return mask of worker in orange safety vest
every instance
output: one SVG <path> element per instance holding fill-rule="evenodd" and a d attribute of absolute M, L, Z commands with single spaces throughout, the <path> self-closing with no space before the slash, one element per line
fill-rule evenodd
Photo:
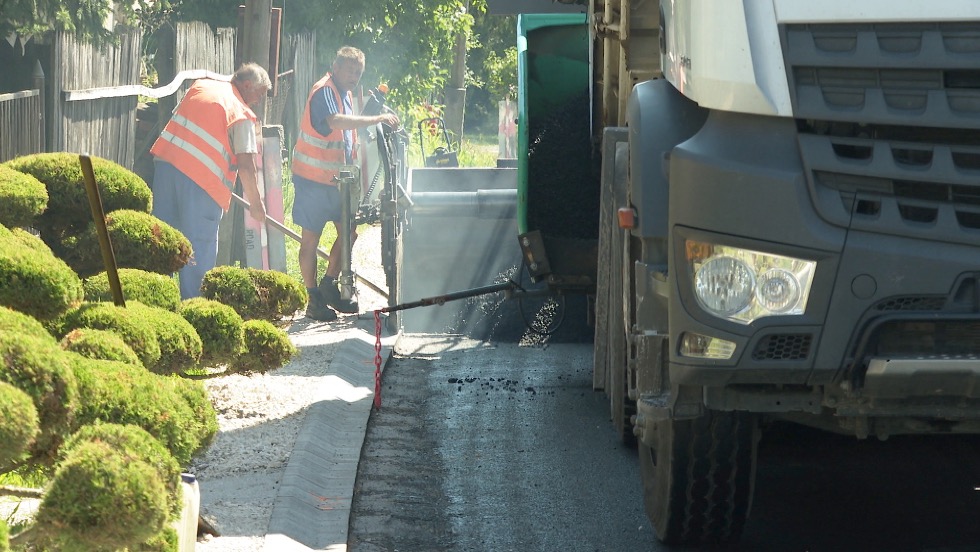
<path fill-rule="evenodd" d="M 241 179 L 251 218 L 264 222 L 266 214 L 257 185 L 257 117 L 251 108 L 258 105 L 271 87 L 271 81 L 265 69 L 254 63 L 245 63 L 233 76 L 230 82 L 200 78 L 192 85 L 176 108 L 172 117 L 149 152 L 154 156 L 153 197 L 153 215 L 179 230 L 190 241 L 193 251 L 192 260 L 178 272 L 182 300 L 199 296 L 203 277 L 216 263 L 219 223 L 224 211 L 228 210 L 237 178 Z"/>
<path fill-rule="evenodd" d="M 336 319 L 337 315 L 330 307 L 341 312 L 356 313 L 359 309 L 356 301 L 342 298 L 336 282 L 341 270 L 342 233 L 350 231 L 350 244 L 356 239 L 356 231 L 340 223 L 340 193 L 334 179 L 345 164 L 353 164 L 355 156 L 356 129 L 382 123 L 397 128 L 398 117 L 389 111 L 376 115 L 354 115 L 351 91 L 359 82 L 365 67 L 365 57 L 361 50 L 347 46 L 338 50 L 329 72 L 313 85 L 300 121 L 300 132 L 294 148 L 291 167 L 295 196 L 292 213 L 293 221 L 302 228 L 299 256 L 300 271 L 310 297 L 306 315 L 314 320 L 327 321 Z M 333 222 L 339 235 L 331 248 L 323 281 L 317 284 L 317 248 L 326 222 Z"/>

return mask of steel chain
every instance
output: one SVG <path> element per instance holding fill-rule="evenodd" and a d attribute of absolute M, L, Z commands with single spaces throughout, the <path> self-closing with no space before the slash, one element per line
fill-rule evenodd
<path fill-rule="evenodd" d="M 381 370 L 382 358 L 381 354 L 382 346 L 382 340 L 381 309 L 374 311 L 376 337 L 375 346 L 375 354 L 374 363 L 375 367 L 374 378 L 375 383 L 374 402 L 374 409 L 379 410 L 381 406 Z"/>

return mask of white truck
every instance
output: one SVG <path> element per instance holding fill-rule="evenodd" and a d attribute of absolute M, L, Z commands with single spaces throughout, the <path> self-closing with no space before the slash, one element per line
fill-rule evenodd
<path fill-rule="evenodd" d="M 980 2 L 973 0 L 676 0 L 581 0 L 581 14 L 525 14 L 518 19 L 519 94 L 518 223 L 523 259 L 532 277 L 562 292 L 582 292 L 595 299 L 595 387 L 607 391 L 615 428 L 638 445 L 648 514 L 659 539 L 672 543 L 713 543 L 737 540 L 751 507 L 760 430 L 769 420 L 782 420 L 861 438 L 907 434 L 980 433 Z"/>

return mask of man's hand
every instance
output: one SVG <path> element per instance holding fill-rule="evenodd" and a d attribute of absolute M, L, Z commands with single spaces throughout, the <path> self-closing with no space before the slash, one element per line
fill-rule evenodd
<path fill-rule="evenodd" d="M 266 210 L 260 197 L 255 199 L 249 199 L 249 213 L 252 218 L 258 222 L 265 223 L 266 217 Z"/>

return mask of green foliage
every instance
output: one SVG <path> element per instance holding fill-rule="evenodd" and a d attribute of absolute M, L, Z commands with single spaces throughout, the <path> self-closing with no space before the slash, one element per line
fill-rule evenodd
<path fill-rule="evenodd" d="M 45 255 L 54 255 L 49 246 L 39 237 L 22 228 L 13 228 L 11 230 L 13 237 L 23 245 L 34 251 L 38 252 Z"/>
<path fill-rule="evenodd" d="M 0 519 L 0 552 L 10 552 L 9 541 L 9 529 L 4 519 Z"/>
<path fill-rule="evenodd" d="M 85 303 L 67 312 L 55 322 L 55 333 L 60 339 L 73 329 L 87 328 L 107 330 L 117 334 L 130 346 L 139 358 L 143 366 L 152 367 L 160 360 L 161 354 L 160 347 L 154 326 L 137 311 L 105 302 Z"/>
<path fill-rule="evenodd" d="M 482 11 L 485 7 L 485 0 L 380 0 L 369 2 L 348 2 L 326 8 L 319 0 L 299 0 L 288 3 L 284 20 L 284 32 L 291 33 L 313 30 L 317 32 L 317 71 L 321 74 L 329 70 L 337 50 L 346 44 L 357 47 L 366 53 L 366 70 L 361 82 L 366 87 L 373 87 L 383 82 L 390 86 L 389 100 L 395 105 L 405 107 L 422 103 L 435 92 L 440 93 L 446 84 L 452 67 L 456 35 L 471 28 L 473 18 L 465 9 L 468 3 L 471 11 Z M 238 0 L 181 0 L 173 2 L 175 19 L 182 21 L 204 21 L 216 27 L 236 27 Z M 283 1 L 276 0 L 273 6 L 282 7 Z"/>
<path fill-rule="evenodd" d="M 137 366 L 143 366 L 138 356 L 128 344 L 118 335 L 112 331 L 87 328 L 80 328 L 70 331 L 65 335 L 60 344 L 63 349 L 91 359 L 97 359 L 110 360 L 128 363 Z"/>
<path fill-rule="evenodd" d="M 133 268 L 121 268 L 117 272 L 125 300 L 137 301 L 146 305 L 163 308 L 175 312 L 179 306 L 181 299 L 177 282 L 171 277 L 166 275 Z M 109 302 L 113 301 L 107 273 L 103 271 L 83 281 L 85 299 L 90 302 L 101 301 Z"/>
<path fill-rule="evenodd" d="M 45 186 L 33 176 L 15 170 L 0 164 L 0 223 L 8 227 L 30 227 L 33 220 L 43 212 L 47 205 L 48 197 Z"/>
<path fill-rule="evenodd" d="M 31 175 L 44 184 L 49 198 L 47 210 L 35 220 L 34 226 L 38 229 L 46 243 L 58 252 L 58 245 L 63 239 L 84 229 L 93 219 L 78 154 L 59 152 L 34 154 L 16 158 L 6 163 L 8 167 Z M 152 194 L 146 182 L 133 172 L 112 161 L 92 156 L 93 171 L 105 213 L 122 209 L 133 210 L 149 213 L 151 208 Z"/>
<path fill-rule="evenodd" d="M 113 550 L 138 545 L 161 531 L 167 522 L 168 512 L 166 488 L 157 470 L 138 455 L 123 449 L 118 449 L 105 442 L 90 440 L 78 444 L 60 464 L 37 512 L 36 521 L 44 541 L 51 543 L 52 548 L 68 552 L 100 550 Z"/>
<path fill-rule="evenodd" d="M 217 430 L 216 414 L 200 382 L 153 374 L 142 368 L 119 362 L 90 359 L 66 352 L 79 383 L 81 398 L 77 416 L 80 425 L 102 422 L 135 425 L 144 429 L 161 442 L 182 466 L 187 464 L 194 453 L 211 441 Z"/>
<path fill-rule="evenodd" d="M 65 355 L 56 343 L 26 335 L 5 332 L 0 335 L 0 381 L 13 385 L 30 396 L 38 413 L 41 431 L 31 451 L 32 458 L 40 462 L 49 461 L 72 428 L 79 399 L 78 384 Z"/>
<path fill-rule="evenodd" d="M 5 471 L 4 467 L 13 465 L 23 459 L 40 431 L 38 413 L 31 397 L 21 390 L 8 383 L 0 382 L 0 472 Z"/>
<path fill-rule="evenodd" d="M 107 0 L 4 0 L 0 5 L 3 16 L 0 20 L 0 35 L 6 36 L 13 31 L 25 36 L 40 35 L 51 30 L 66 31 L 74 34 L 81 39 L 98 43 L 111 42 L 114 38 L 112 33 L 104 27 L 103 23 L 112 10 L 113 3 Z"/>
<path fill-rule="evenodd" d="M 201 297 L 214 300 L 231 307 L 245 320 L 254 318 L 259 304 L 262 300 L 259 291 L 254 281 L 245 268 L 226 265 L 216 267 L 208 271 L 202 280 Z"/>
<path fill-rule="evenodd" d="M 232 361 L 229 366 L 230 370 L 239 373 L 261 373 L 278 368 L 286 364 L 297 352 L 285 331 L 264 320 L 251 320 L 244 323 L 245 340 L 245 351 Z"/>
<path fill-rule="evenodd" d="M 282 272 L 232 266 L 219 266 L 207 272 L 202 282 L 201 296 L 206 298 L 215 300 L 234 308 L 244 320 L 260 319 L 270 321 L 278 321 L 293 314 L 298 310 L 304 307 L 307 301 L 306 289 L 295 279 Z"/>
<path fill-rule="evenodd" d="M 244 345 L 243 319 L 232 307 L 211 299 L 200 297 L 183 301 L 178 312 L 194 327 L 202 341 L 203 347 L 200 364 L 208 368 L 228 363 L 242 352 Z"/>
<path fill-rule="evenodd" d="M 0 334 L 5 334 L 9 333 L 22 334 L 39 339 L 50 344 L 56 343 L 55 339 L 37 319 L 26 314 L 1 306 L 0 307 Z"/>
<path fill-rule="evenodd" d="M 161 274 L 172 274 L 188 263 L 192 253 L 191 244 L 179 231 L 163 221 L 147 213 L 130 210 L 116 210 L 106 215 L 106 223 L 117 266 L 121 268 L 134 268 Z M 65 260 L 83 277 L 94 275 L 104 269 L 98 236 L 94 225 L 90 225 L 82 234 L 68 238 L 61 246 Z"/>
<path fill-rule="evenodd" d="M 168 509 L 171 519 L 176 519 L 179 515 L 183 505 L 180 473 L 180 467 L 173 456 L 159 441 L 139 426 L 109 423 L 96 423 L 83 426 L 65 443 L 60 454 L 61 458 L 69 458 L 73 451 L 88 442 L 98 442 L 107 444 L 111 447 L 128 455 L 139 461 L 145 462 L 155 469 L 167 492 Z"/>
<path fill-rule="evenodd" d="M 256 318 L 276 322 L 294 315 L 297 310 L 304 308 L 308 300 L 307 292 L 301 281 L 285 273 L 273 270 L 261 270 L 249 268 L 248 272 L 258 288 L 263 299 L 264 312 L 260 313 Z"/>
<path fill-rule="evenodd" d="M 161 354 L 157 362 L 146 367 L 152 372 L 163 375 L 178 374 L 196 366 L 199 362 L 202 354 L 202 341 L 194 327 L 183 317 L 175 312 L 161 308 L 148 306 L 134 301 L 129 303 L 128 308 L 132 309 L 154 329 Z"/>
<path fill-rule="evenodd" d="M 17 234 L 5 229 L 0 235 L 0 305 L 28 314 L 42 320 L 47 320 L 55 317 L 79 303 L 83 294 L 82 284 L 77 274 L 64 262 L 46 251 L 33 249 L 25 245 L 17 238 Z"/>
<path fill-rule="evenodd" d="M 166 526 L 162 531 L 145 542 L 137 546 L 130 548 L 130 552 L 179 552 L 179 536 L 176 530 L 171 526 Z"/>

